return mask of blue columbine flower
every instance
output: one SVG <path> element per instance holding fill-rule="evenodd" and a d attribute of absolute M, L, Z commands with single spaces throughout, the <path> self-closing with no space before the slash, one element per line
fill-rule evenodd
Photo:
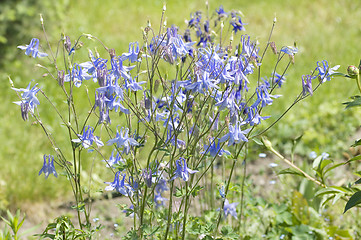
<path fill-rule="evenodd" d="M 247 129 L 242 131 L 241 127 L 243 124 L 238 121 L 237 121 L 234 126 L 231 123 L 229 126 L 229 132 L 220 139 L 220 142 L 224 142 L 228 140 L 228 146 L 230 146 L 234 144 L 237 144 L 243 141 L 248 142 L 248 140 L 245 135 L 249 133 L 250 129 Z"/>
<path fill-rule="evenodd" d="M 124 174 L 122 174 L 123 177 L 121 181 L 120 178 L 121 173 L 119 170 L 115 175 L 114 181 L 112 182 L 105 182 L 105 183 L 110 185 L 105 188 L 106 191 L 110 191 L 115 190 L 125 196 L 132 196 L 134 190 L 133 189 L 128 183 L 125 183 L 125 179 L 126 175 Z"/>
<path fill-rule="evenodd" d="M 309 75 L 303 75 L 302 78 L 302 84 L 303 90 L 302 92 L 303 96 L 307 95 L 308 92 L 311 96 L 313 95 L 312 80 L 314 78 L 316 78 Z"/>
<path fill-rule="evenodd" d="M 113 167 L 113 165 L 115 165 L 119 162 L 125 163 L 124 162 L 124 161 L 121 157 L 119 153 L 118 152 L 114 158 L 114 154 L 115 150 L 113 150 L 110 158 L 105 162 L 107 163 L 106 167 Z"/>
<path fill-rule="evenodd" d="M 280 51 L 286 53 L 284 54 L 288 54 L 290 56 L 294 56 L 297 52 L 298 54 L 298 48 L 296 47 L 288 46 L 284 46 L 286 47 L 282 47 Z"/>
<path fill-rule="evenodd" d="M 119 134 L 119 131 L 117 130 L 116 136 L 115 138 L 108 141 L 107 144 L 108 145 L 117 144 L 115 145 L 119 148 L 123 146 L 123 153 L 127 154 L 128 155 L 132 146 L 139 146 L 139 143 L 134 139 L 128 136 L 129 130 L 128 128 L 125 128 L 124 134 L 123 131 L 123 127 L 122 127 Z"/>
<path fill-rule="evenodd" d="M 40 104 L 39 100 L 37 99 L 36 94 L 41 90 L 35 86 L 37 86 L 37 82 L 30 90 L 31 83 L 32 82 L 30 82 L 26 89 L 22 88 L 19 89 L 15 88 L 11 88 L 14 90 L 18 92 L 22 92 L 21 96 L 22 100 L 21 101 L 13 102 L 16 104 L 21 106 L 21 109 L 22 117 L 24 121 L 28 119 L 28 112 L 30 111 L 33 113 L 36 106 Z"/>
<path fill-rule="evenodd" d="M 83 130 L 83 134 L 82 135 L 78 134 L 78 139 L 72 139 L 72 142 L 78 143 L 82 143 L 82 144 L 85 149 L 88 148 L 95 142 L 98 147 L 100 147 L 104 145 L 102 141 L 96 136 L 95 137 L 93 133 L 94 129 L 93 128 L 89 126 L 85 126 Z"/>
<path fill-rule="evenodd" d="M 225 199 L 224 208 L 224 213 L 226 218 L 229 214 L 237 219 L 238 219 L 237 216 L 236 207 L 238 204 L 238 202 L 233 203 L 229 203 L 228 199 Z"/>
<path fill-rule="evenodd" d="M 241 18 L 239 15 L 238 18 L 233 18 L 230 22 L 230 23 L 233 27 L 233 31 L 236 33 L 238 32 L 236 31 L 244 31 L 246 30 L 244 26 L 244 25 L 248 25 L 243 23 L 242 22 Z"/>
<path fill-rule="evenodd" d="M 81 66 L 82 65 L 74 64 L 74 66 L 70 74 L 65 75 L 64 80 L 64 82 L 67 82 L 72 81 L 76 87 L 80 87 L 83 81 L 84 80 L 88 80 L 92 78 L 92 76 L 88 75 L 83 69 Z"/>
<path fill-rule="evenodd" d="M 156 209 L 157 208 L 164 206 L 165 206 L 165 202 L 169 200 L 168 199 L 163 197 L 162 196 L 160 192 L 156 192 L 154 195 L 154 199 Z"/>
<path fill-rule="evenodd" d="M 225 150 L 220 147 L 220 143 L 219 138 L 217 141 L 212 138 L 210 139 L 209 140 L 209 145 L 204 145 L 204 149 L 208 151 L 205 152 L 208 153 L 213 157 L 217 156 L 222 156 L 223 154 L 230 155 L 231 153 L 229 151 Z"/>
<path fill-rule="evenodd" d="M 141 61 L 139 57 L 138 59 L 139 51 L 140 53 L 139 46 L 138 42 L 132 42 L 130 43 L 129 44 L 129 49 L 128 53 L 123 53 L 121 57 L 122 62 L 123 61 L 127 59 L 132 63 Z"/>
<path fill-rule="evenodd" d="M 195 170 L 192 170 L 187 167 L 186 161 L 184 158 L 180 157 L 176 162 L 176 172 L 175 170 L 174 175 L 170 180 L 170 181 L 175 179 L 179 177 L 180 179 L 181 177 L 184 181 L 188 181 L 189 179 L 189 174 L 193 174 L 199 171 Z"/>
<path fill-rule="evenodd" d="M 30 43 L 29 45 L 21 46 L 16 47 L 22 50 L 25 50 L 25 54 L 34 58 L 39 57 L 44 57 L 48 56 L 48 54 L 40 52 L 39 53 L 38 47 L 39 49 L 39 39 L 35 38 L 33 38 Z"/>
<path fill-rule="evenodd" d="M 272 75 L 274 78 L 274 83 L 278 84 L 278 88 L 279 86 L 280 88 L 286 79 L 284 75 L 281 75 L 276 72 L 273 72 Z"/>
<path fill-rule="evenodd" d="M 43 156 L 44 160 L 43 166 L 39 172 L 38 176 L 39 175 L 41 175 L 41 173 L 44 173 L 45 175 L 46 180 L 50 174 L 52 174 L 56 177 L 57 177 L 57 173 L 54 166 L 54 158 L 51 154 L 47 155 L 46 154 Z M 48 162 L 47 160 L 48 158 Z"/>
<path fill-rule="evenodd" d="M 318 75 L 319 79 L 323 82 L 332 80 L 331 79 L 331 75 L 341 66 L 339 65 L 337 65 L 331 68 L 329 68 L 329 65 L 327 61 L 325 60 L 321 61 L 319 61 L 317 62 L 317 66 L 316 70 L 319 72 Z"/>
<path fill-rule="evenodd" d="M 125 79 L 125 87 L 128 91 L 130 89 L 132 91 L 136 91 L 143 90 L 142 86 L 139 85 L 143 84 L 147 82 L 145 81 L 138 82 L 134 80 L 130 77 L 129 79 Z M 134 78 L 135 80 L 135 77 Z"/>

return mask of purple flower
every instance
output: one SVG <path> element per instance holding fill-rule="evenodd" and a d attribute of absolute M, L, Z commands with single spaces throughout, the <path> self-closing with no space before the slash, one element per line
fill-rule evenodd
<path fill-rule="evenodd" d="M 49 154 L 48 157 L 46 154 L 43 156 L 44 160 L 43 166 L 39 172 L 38 176 L 39 175 L 41 175 L 41 173 L 44 173 L 45 175 L 46 180 L 50 174 L 52 174 L 56 177 L 57 177 L 57 173 L 54 166 L 54 158 L 53 156 Z M 49 159 L 48 160 L 48 161 L 45 160 Z"/>
<path fill-rule="evenodd" d="M 188 181 L 189 179 L 189 174 L 193 174 L 199 171 L 195 170 L 192 170 L 187 167 L 186 161 L 184 158 L 180 157 L 176 162 L 176 172 L 175 170 L 174 175 L 170 180 L 170 181 L 175 179 L 178 178 L 178 177 L 183 179 L 183 181 Z"/>
<path fill-rule="evenodd" d="M 152 184 L 152 170 L 150 169 L 144 169 L 143 171 L 143 175 L 142 173 L 145 182 L 147 186 L 148 187 L 150 188 Z"/>
<path fill-rule="evenodd" d="M 331 68 L 329 68 L 329 65 L 327 61 L 325 60 L 321 61 L 319 61 L 317 62 L 317 66 L 316 70 L 320 73 L 318 73 L 319 79 L 323 82 L 332 80 L 331 79 L 331 77 L 334 72 L 341 66 L 339 65 L 337 65 Z M 321 64 L 322 62 L 322 66 Z"/>
<path fill-rule="evenodd" d="M 39 49 L 39 39 L 35 38 L 33 38 L 30 43 L 29 45 L 21 46 L 16 47 L 22 50 L 25 50 L 25 54 L 34 58 L 39 57 L 44 57 L 48 56 L 48 54 L 40 52 L 39 53 L 38 47 Z"/>
<path fill-rule="evenodd" d="M 231 123 L 229 126 L 229 132 L 220 139 L 220 142 L 224 142 L 228 140 L 228 146 L 230 146 L 234 144 L 237 144 L 243 141 L 248 142 L 248 140 L 245 135 L 245 134 L 249 133 L 250 129 L 247 129 L 242 131 L 241 127 L 242 125 L 238 120 L 235 125 L 234 127 Z"/>
<path fill-rule="evenodd" d="M 72 142 L 79 143 L 81 142 L 84 148 L 86 149 L 88 148 L 95 142 L 98 147 L 100 147 L 104 145 L 100 139 L 96 136 L 93 135 L 94 128 L 93 130 L 93 128 L 89 126 L 85 126 L 83 130 L 83 131 L 82 135 L 78 134 L 78 139 L 72 139 Z"/>
<path fill-rule="evenodd" d="M 285 53 L 286 54 L 291 55 L 289 56 L 294 56 L 297 52 L 298 54 L 298 48 L 296 47 L 288 46 L 284 46 L 286 47 L 282 47 L 280 51 Z"/>
<path fill-rule="evenodd" d="M 123 127 L 122 127 L 119 134 L 119 131 L 117 130 L 116 136 L 115 138 L 108 141 L 107 144 L 108 145 L 117 144 L 115 145 L 119 148 L 123 146 L 123 153 L 127 154 L 128 155 L 132 146 L 139 146 L 139 143 L 134 139 L 128 136 L 129 129 L 127 127 L 124 132 L 123 134 Z"/>
<path fill-rule="evenodd" d="M 110 158 L 108 158 L 110 159 L 106 161 L 107 163 L 106 167 L 111 167 L 119 162 L 124 162 L 124 161 L 121 157 L 119 153 L 118 152 L 114 158 L 114 154 L 115 150 L 113 150 Z"/>
<path fill-rule="evenodd" d="M 88 75 L 83 69 L 80 65 L 76 64 L 75 64 L 70 74 L 65 75 L 64 80 L 64 82 L 67 82 L 72 81 L 76 87 L 80 87 L 82 83 L 83 80 L 87 80 L 91 79 L 92 76 Z"/>
<path fill-rule="evenodd" d="M 30 89 L 31 84 L 30 82 L 26 89 L 22 88 L 19 89 L 15 88 L 11 88 L 14 90 L 18 92 L 22 92 L 21 96 L 22 100 L 21 101 L 13 102 L 16 104 L 21 106 L 21 109 L 22 117 L 24 121 L 28 119 L 28 112 L 30 111 L 33 113 L 36 106 L 40 104 L 39 100 L 37 99 L 36 95 L 40 90 L 41 89 L 37 88 L 36 89 L 37 83 Z"/>
<path fill-rule="evenodd" d="M 133 189 L 128 183 L 125 183 L 125 179 L 126 175 L 124 174 L 121 175 L 123 176 L 122 180 L 120 180 L 120 176 L 121 172 L 119 170 L 115 175 L 114 181 L 112 182 L 105 182 L 105 183 L 110 185 L 105 188 L 106 191 L 110 191 L 115 190 L 125 196 L 132 196 L 134 190 Z"/>
<path fill-rule="evenodd" d="M 198 92 L 202 94 L 205 94 L 206 91 L 207 93 L 209 89 L 214 89 L 212 88 L 218 89 L 218 87 L 215 83 L 215 81 L 210 79 L 208 71 L 207 73 L 205 70 L 203 74 L 196 75 L 196 82 L 192 83 L 191 82 L 184 86 L 186 90 L 191 90 L 194 92 Z"/>
<path fill-rule="evenodd" d="M 130 43 L 129 44 L 129 49 L 128 53 L 123 53 L 121 57 L 122 62 L 123 61 L 127 59 L 132 63 L 141 61 L 139 57 L 138 59 L 139 51 L 140 53 L 139 46 L 138 42 L 132 42 Z"/>
<path fill-rule="evenodd" d="M 278 87 L 281 87 L 285 80 L 286 79 L 284 75 L 281 75 L 276 72 L 273 72 L 272 74 L 274 78 L 274 83 L 278 84 Z"/>
<path fill-rule="evenodd" d="M 217 156 L 222 156 L 223 154 L 230 155 L 230 152 L 226 150 L 224 150 L 220 147 L 220 143 L 219 138 L 217 141 L 212 138 L 213 139 L 209 139 L 209 145 L 204 145 L 204 149 L 208 151 L 205 152 L 208 153 L 213 157 Z"/>
<path fill-rule="evenodd" d="M 129 79 L 125 79 L 125 87 L 127 90 L 131 89 L 129 90 L 136 91 L 143 90 L 142 86 L 139 85 L 146 83 L 145 81 L 138 82 L 134 80 L 130 77 Z"/>
<path fill-rule="evenodd" d="M 314 78 L 316 78 L 309 75 L 303 75 L 302 78 L 302 84 L 303 90 L 302 92 L 303 96 L 307 95 L 308 92 L 311 96 L 313 95 L 312 80 Z"/>
<path fill-rule="evenodd" d="M 258 111 L 256 107 L 255 106 L 245 107 L 244 113 L 248 115 L 247 120 L 246 118 L 245 122 L 250 124 L 250 126 L 252 126 L 260 124 L 262 120 L 266 120 L 266 119 L 270 118 L 270 116 L 266 116 L 264 117 L 260 116 Z"/>
<path fill-rule="evenodd" d="M 236 207 L 238 204 L 238 202 L 233 203 L 229 203 L 228 199 L 225 199 L 224 206 L 224 213 L 226 218 L 229 214 L 235 218 L 238 219 L 237 216 Z"/>
<path fill-rule="evenodd" d="M 227 16 L 227 14 L 224 10 L 223 6 L 221 4 L 218 10 L 217 8 L 216 11 L 218 15 L 218 17 L 219 19 Z"/>
<path fill-rule="evenodd" d="M 163 197 L 162 196 L 160 192 L 156 192 L 154 195 L 154 199 L 156 209 L 157 208 L 164 206 L 165 206 L 165 202 L 169 200 L 168 199 Z"/>
<path fill-rule="evenodd" d="M 241 18 L 239 15 L 237 19 L 235 18 L 233 18 L 230 22 L 230 23 L 233 27 L 233 30 L 236 34 L 237 32 L 238 31 L 244 31 L 246 30 L 244 26 L 244 25 L 248 25 L 243 23 L 242 24 Z"/>

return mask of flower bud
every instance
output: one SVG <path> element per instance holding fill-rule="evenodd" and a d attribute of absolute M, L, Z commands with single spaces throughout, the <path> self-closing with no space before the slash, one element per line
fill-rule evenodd
<path fill-rule="evenodd" d="M 60 86 L 64 86 L 65 71 L 63 70 L 59 71 L 58 70 L 57 77 L 58 83 Z"/>
<path fill-rule="evenodd" d="M 355 66 L 352 65 L 347 68 L 347 72 L 351 79 L 352 78 L 356 78 L 356 77 L 359 73 L 359 69 Z"/>

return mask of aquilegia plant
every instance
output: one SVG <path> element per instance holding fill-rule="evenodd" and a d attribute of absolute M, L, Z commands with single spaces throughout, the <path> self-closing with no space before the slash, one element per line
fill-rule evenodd
<path fill-rule="evenodd" d="M 22 119 L 33 118 L 42 127 L 54 150 L 44 155 L 44 163 L 39 173 L 48 177 L 51 173 L 56 177 L 60 171 L 68 177 L 76 203 L 77 219 L 80 229 L 71 233 L 83 238 L 90 238 L 93 231 L 90 207 L 91 196 L 83 190 L 83 186 L 92 182 L 82 180 L 83 165 L 90 158 L 95 159 L 109 172 L 103 181 L 105 191 L 116 192 L 129 200 L 130 204 L 122 209 L 131 220 L 132 226 L 126 236 L 133 239 L 185 239 L 223 235 L 230 229 L 238 236 L 242 236 L 241 227 L 243 202 L 229 191 L 235 168 L 246 162 L 248 145 L 251 140 L 255 140 L 281 119 L 263 115 L 263 109 L 276 101 L 281 96 L 274 93 L 286 82 L 286 72 L 294 62 L 298 49 L 292 46 L 281 47 L 278 51 L 275 43 L 270 41 L 276 18 L 264 49 L 260 50 L 259 43 L 244 33 L 246 25 L 237 11 L 226 11 L 220 6 L 210 19 L 198 11 L 191 15 L 185 30 L 175 26 L 167 27 L 164 19 L 165 7 L 162 14 L 161 29 L 154 30 L 149 23 L 143 30 L 143 41 L 131 42 L 128 50 L 119 55 L 96 37 L 85 33 L 73 42 L 69 36 L 63 36 L 55 52 L 51 48 L 41 49 L 42 44 L 35 38 L 27 45 L 18 47 L 33 58 L 48 57 L 51 67 L 41 66 L 59 87 L 58 94 L 62 93 L 66 101 L 53 104 L 47 94 L 47 85 L 39 81 L 30 82 L 27 88 L 13 88 L 18 96 Z M 330 79 L 337 67 L 331 67 L 326 60 L 317 62 L 311 74 L 300 77 L 300 93 L 290 107 L 314 93 L 319 86 Z M 69 135 L 69 149 L 60 148 L 56 138 L 42 121 L 44 103 L 55 110 L 61 124 L 65 126 Z M 89 50 L 89 60 L 80 59 L 79 52 L 85 51 L 82 42 L 88 39 L 93 40 L 109 54 L 102 56 L 95 50 Z M 264 73 L 263 59 L 266 53 L 276 54 L 273 71 Z M 42 236 L 54 238 L 58 233 L 49 225 Z M 88 97 L 76 97 L 86 92 Z M 221 166 L 231 167 L 222 170 Z"/>

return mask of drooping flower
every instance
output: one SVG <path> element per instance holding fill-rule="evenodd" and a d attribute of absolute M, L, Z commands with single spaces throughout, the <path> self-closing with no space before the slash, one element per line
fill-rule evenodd
<path fill-rule="evenodd" d="M 78 143 L 82 143 L 83 147 L 86 149 L 88 148 L 95 142 L 98 147 L 100 147 L 104 145 L 102 141 L 96 135 L 95 137 L 93 133 L 94 129 L 93 128 L 89 126 L 85 126 L 83 130 L 83 131 L 82 135 L 78 134 L 78 139 L 72 139 L 72 142 Z"/>
<path fill-rule="evenodd" d="M 114 181 L 112 182 L 106 182 L 104 183 L 109 185 L 105 188 L 106 191 L 110 191 L 115 190 L 125 196 L 132 196 L 134 190 L 133 189 L 128 183 L 125 183 L 125 179 L 126 175 L 124 174 L 122 174 L 123 177 L 121 181 L 120 178 L 121 173 L 119 170 L 115 175 Z"/>
<path fill-rule="evenodd" d="M 219 138 L 217 141 L 212 138 L 213 139 L 209 139 L 209 145 L 204 145 L 204 149 L 206 150 L 206 153 L 208 153 L 213 157 L 218 156 L 222 156 L 223 154 L 230 155 L 230 152 L 221 148 Z"/>
<path fill-rule="evenodd" d="M 43 166 L 39 172 L 40 173 L 37 175 L 41 175 L 41 173 L 44 173 L 45 175 L 46 180 L 50 174 L 52 174 L 56 177 L 57 177 L 57 173 L 54 166 L 54 158 L 51 154 L 47 155 L 46 154 L 43 156 L 44 160 Z"/>
<path fill-rule="evenodd" d="M 289 56 L 294 56 L 297 52 L 298 54 L 298 48 L 296 47 L 289 46 L 285 46 L 283 47 L 282 47 L 280 51 L 285 53 L 286 54 L 291 55 Z"/>
<path fill-rule="evenodd" d="M 134 139 L 130 137 L 129 138 L 128 132 L 129 134 L 129 129 L 127 128 L 125 128 L 124 134 L 123 131 L 123 127 L 122 127 L 119 134 L 119 131 L 117 130 L 116 136 L 115 138 L 108 141 L 107 144 L 108 145 L 116 144 L 116 145 L 118 148 L 123 147 L 123 153 L 127 154 L 128 155 L 132 146 L 139 146 L 139 143 Z"/>
<path fill-rule="evenodd" d="M 106 161 L 107 165 L 106 163 L 106 167 L 113 167 L 113 165 L 117 164 L 119 162 L 124 162 L 124 161 L 121 157 L 119 153 L 115 154 L 117 155 L 115 157 L 114 154 L 115 150 L 113 150 L 110 158 L 108 158 L 110 159 Z"/>
<path fill-rule="evenodd" d="M 340 66 L 341 65 L 337 65 L 331 68 L 329 66 L 328 61 L 324 60 L 323 61 L 319 61 L 317 62 L 317 66 L 316 70 L 318 71 L 318 76 L 320 80 L 320 81 L 325 82 L 326 80 L 329 81 L 331 80 L 331 76 Z"/>
<path fill-rule="evenodd" d="M 34 58 L 39 57 L 45 57 L 49 55 L 45 53 L 39 52 L 38 47 L 39 49 L 39 39 L 35 38 L 33 38 L 30 43 L 29 45 L 21 46 L 16 47 L 22 50 L 25 50 L 25 54 Z"/>
<path fill-rule="evenodd" d="M 225 199 L 224 206 L 224 213 L 226 218 L 229 214 L 235 218 L 238 219 L 237 216 L 236 207 L 238 204 L 238 202 L 230 203 L 229 203 L 228 199 Z"/>
<path fill-rule="evenodd" d="M 242 130 L 241 128 L 242 124 L 238 121 L 237 121 L 234 126 L 231 123 L 229 126 L 229 132 L 220 139 L 220 142 L 224 142 L 228 140 L 228 146 L 230 146 L 234 144 L 237 144 L 243 141 L 248 142 L 248 140 L 245 135 L 249 133 L 250 129 Z"/>
<path fill-rule="evenodd" d="M 164 206 L 165 206 L 166 201 L 168 201 L 168 199 L 163 197 L 162 196 L 160 192 L 156 192 L 154 195 L 154 197 L 155 207 L 158 208 Z"/>
<path fill-rule="evenodd" d="M 237 32 L 238 31 L 244 31 L 246 30 L 244 26 L 245 25 L 246 25 L 248 24 L 244 24 L 242 21 L 240 16 L 237 17 L 239 18 L 233 18 L 230 22 L 230 23 L 233 27 L 233 30 L 236 34 Z"/>
<path fill-rule="evenodd" d="M 281 75 L 276 72 L 273 72 L 272 75 L 274 79 L 274 83 L 279 85 L 277 86 L 280 87 L 281 87 L 286 79 L 284 75 Z"/>
<path fill-rule="evenodd" d="M 26 89 L 22 88 L 19 89 L 15 88 L 11 88 L 14 90 L 18 92 L 22 92 L 21 97 L 22 98 L 21 101 L 13 102 L 16 104 L 21 106 L 21 109 L 22 117 L 24 121 L 28 119 L 28 112 L 30 111 L 33 113 L 36 106 L 40 104 L 39 100 L 37 99 L 36 94 L 41 90 L 35 86 L 37 86 L 37 82 L 30 90 L 31 83 L 32 82 L 30 82 Z"/>
<path fill-rule="evenodd" d="M 313 95 L 312 80 L 313 78 L 315 78 L 310 75 L 303 75 L 302 78 L 302 84 L 303 90 L 302 92 L 303 96 L 307 95 L 308 92 L 311 96 Z"/>
<path fill-rule="evenodd" d="M 72 81 L 76 87 L 80 87 L 83 81 L 83 80 L 87 80 L 91 79 L 91 76 L 86 73 L 80 65 L 76 64 L 74 64 L 74 66 L 71 72 L 72 73 L 66 74 L 64 78 L 64 82 L 67 82 Z"/>
<path fill-rule="evenodd" d="M 139 52 L 140 52 L 139 47 L 139 46 L 138 42 L 132 42 L 130 43 L 129 44 L 129 49 L 128 53 L 123 53 L 121 57 L 122 62 L 123 61 L 128 59 L 131 63 L 138 62 L 140 61 L 140 58 L 138 58 Z"/>
<path fill-rule="evenodd" d="M 174 173 L 174 176 L 169 180 L 173 180 L 177 178 L 179 178 L 178 177 L 183 179 L 183 181 L 188 181 L 189 179 L 189 174 L 193 174 L 199 171 L 197 170 L 192 170 L 187 167 L 186 161 L 184 158 L 180 157 L 176 162 L 176 169 Z"/>

